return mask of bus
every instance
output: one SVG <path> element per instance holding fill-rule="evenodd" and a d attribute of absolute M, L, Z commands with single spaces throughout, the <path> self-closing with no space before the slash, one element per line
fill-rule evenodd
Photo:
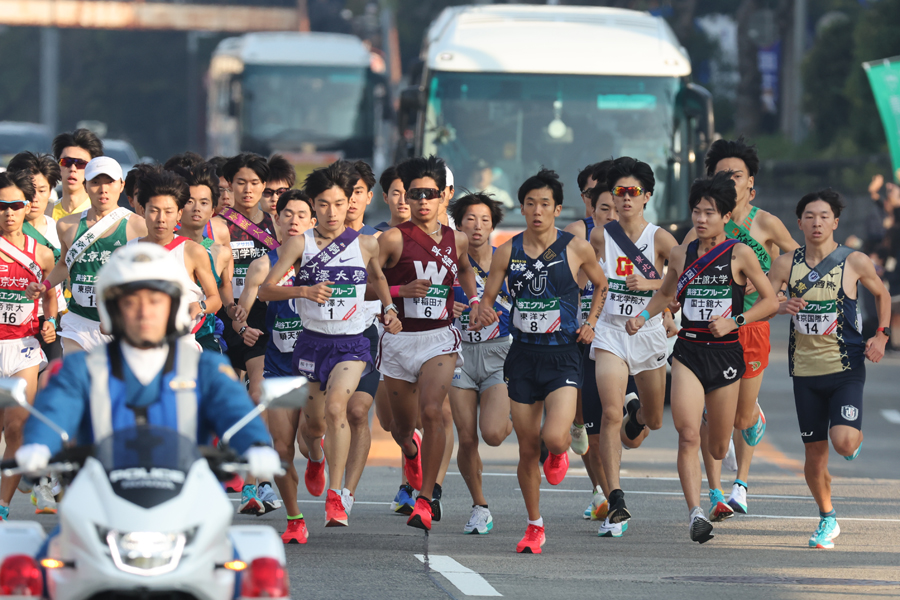
<path fill-rule="evenodd" d="M 435 154 L 445 159 L 454 173 L 455 187 L 458 191 L 487 189 L 507 205 L 503 228 L 514 231 L 525 227 L 517 203 L 517 186 L 542 167 L 557 170 L 564 185 L 566 199 L 558 222 L 570 222 L 586 216 L 575 182 L 578 171 L 589 164 L 618 156 L 632 156 L 652 165 L 657 184 L 646 214 L 648 220 L 670 229 L 680 240 L 691 226 L 687 198 L 692 180 L 703 174 L 702 158 L 715 133 L 710 92 L 690 81 L 691 61 L 665 20 L 648 13 L 622 9 L 575 6 L 481 5 L 446 8 L 431 25 L 424 39 L 419 62 L 411 71 L 410 86 L 402 91 L 398 121 L 406 144 L 399 147 L 397 157 Z"/>

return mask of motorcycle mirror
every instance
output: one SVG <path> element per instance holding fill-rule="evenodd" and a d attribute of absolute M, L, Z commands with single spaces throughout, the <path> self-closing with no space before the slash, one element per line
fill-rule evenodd
<path fill-rule="evenodd" d="M 27 382 L 21 378 L 2 378 L 0 381 L 0 409 L 20 407 L 28 407 L 26 395 Z"/>
<path fill-rule="evenodd" d="M 267 409 L 274 408 L 297 410 L 304 408 L 308 399 L 308 380 L 303 377 L 279 377 L 277 378 L 270 378 L 263 381 L 260 399 L 260 403 L 265 405 Z"/>

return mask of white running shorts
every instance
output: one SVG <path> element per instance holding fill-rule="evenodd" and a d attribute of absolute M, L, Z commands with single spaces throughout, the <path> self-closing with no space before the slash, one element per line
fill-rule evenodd
<path fill-rule="evenodd" d="M 57 332 L 59 337 L 70 339 L 79 344 L 84 350 L 88 352 L 98 345 L 112 341 L 112 336 L 103 335 L 100 331 L 100 323 L 80 316 L 70 311 L 63 315 L 61 321 L 61 330 Z"/>
<path fill-rule="evenodd" d="M 397 334 L 383 333 L 380 338 L 376 368 L 386 377 L 407 381 L 412 383 L 417 381 L 423 364 L 434 357 L 453 353 L 457 353 L 456 367 L 460 367 L 464 364 L 461 352 L 461 333 L 452 325 L 438 329 L 420 332 L 401 332 Z"/>
<path fill-rule="evenodd" d="M 8 340 L 0 340 L 0 377 L 7 378 L 12 377 L 17 373 L 34 366 L 38 366 L 42 370 L 47 364 L 47 359 L 41 348 L 39 341 L 33 336 L 20 339 Z"/>
<path fill-rule="evenodd" d="M 667 337 L 661 319 L 654 319 L 649 323 L 645 324 L 634 336 L 630 336 L 623 328 L 615 327 L 600 321 L 595 328 L 595 336 L 590 349 L 590 358 L 596 361 L 595 354 L 596 350 L 604 350 L 611 353 L 625 361 L 632 376 L 644 371 L 656 369 L 665 366 L 668 353 Z"/>

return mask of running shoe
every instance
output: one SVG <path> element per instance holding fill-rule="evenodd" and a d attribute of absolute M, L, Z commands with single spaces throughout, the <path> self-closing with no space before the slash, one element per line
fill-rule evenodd
<path fill-rule="evenodd" d="M 242 514 L 259 515 L 265 513 L 265 508 L 262 503 L 257 494 L 257 489 L 255 485 L 248 484 L 243 487 L 242 492 L 241 502 L 237 511 Z"/>
<path fill-rule="evenodd" d="M 591 520 L 591 514 L 593 507 L 593 502 L 591 502 L 584 511 L 583 514 L 583 518 L 586 520 Z"/>
<path fill-rule="evenodd" d="M 272 487 L 267 481 L 258 485 L 257 490 L 257 495 L 259 499 L 263 504 L 265 510 L 264 513 L 269 513 L 282 507 L 282 503 L 275 493 Z"/>
<path fill-rule="evenodd" d="M 624 522 L 616 524 L 611 524 L 607 518 L 601 525 L 598 531 L 598 537 L 612 537 L 617 538 L 622 536 L 628 528 L 628 522 Z"/>
<path fill-rule="evenodd" d="M 593 494 L 592 500 L 585 512 L 584 517 L 586 520 L 601 521 L 605 519 L 607 515 L 609 506 L 608 502 L 602 491 L 602 489 L 599 485 L 595 487 Z"/>
<path fill-rule="evenodd" d="M 727 469 L 733 472 L 737 472 L 738 468 L 735 449 L 733 439 L 729 439 L 729 447 L 725 457 L 722 462 L 722 467 Z"/>
<path fill-rule="evenodd" d="M 344 507 L 343 499 L 341 494 L 333 490 L 329 489 L 327 492 L 325 505 L 326 517 L 325 527 L 329 527 L 348 526 L 348 516 Z"/>
<path fill-rule="evenodd" d="M 542 554 L 542 547 L 546 540 L 544 527 L 529 524 L 527 528 L 524 536 L 517 545 L 516 551 L 518 553 Z"/>
<path fill-rule="evenodd" d="M 821 517 L 818 527 L 809 540 L 809 547 L 821 549 L 830 549 L 834 548 L 833 540 L 840 535 L 840 528 L 835 517 Z"/>
<path fill-rule="evenodd" d="M 308 459 L 306 466 L 304 476 L 305 485 L 310 494 L 317 497 L 322 495 L 326 488 L 325 463 L 324 455 L 322 460 L 318 462 Z"/>
<path fill-rule="evenodd" d="M 46 477 L 42 477 L 37 485 L 33 489 L 31 493 L 31 499 L 32 503 L 35 507 L 35 514 L 57 514 L 57 503 L 53 494 L 50 479 Z"/>
<path fill-rule="evenodd" d="M 616 524 L 626 521 L 631 518 L 630 512 L 627 510 L 624 498 L 624 492 L 620 489 L 616 489 L 611 492 L 609 497 L 607 518 L 611 523 Z"/>
<path fill-rule="evenodd" d="M 734 516 L 734 511 L 730 505 L 725 502 L 724 495 L 722 491 L 718 489 L 713 489 L 709 490 L 710 508 L 709 513 L 711 522 L 719 522 Z"/>
<path fill-rule="evenodd" d="M 349 489 L 345 488 L 341 491 L 341 496 L 345 512 L 349 518 L 355 499 L 354 495 L 351 493 Z"/>
<path fill-rule="evenodd" d="M 543 468 L 547 482 L 552 485 L 557 485 L 563 481 L 567 473 L 569 465 L 569 460 L 567 452 L 560 454 L 556 454 L 550 453 L 547 459 L 544 463 Z"/>
<path fill-rule="evenodd" d="M 764 413 L 760 407 L 758 420 L 755 425 L 741 431 L 742 437 L 749 446 L 756 446 L 761 441 L 766 429 L 766 421 Z"/>
<path fill-rule="evenodd" d="M 303 517 L 295 519 L 288 519 L 286 531 L 281 536 L 282 541 L 286 544 L 306 544 L 308 540 L 308 531 Z"/>
<path fill-rule="evenodd" d="M 9 507 L 0 505 L 0 521 L 8 521 L 9 519 Z"/>
<path fill-rule="evenodd" d="M 397 513 L 405 515 L 409 515 L 413 512 L 415 501 L 415 492 L 410 485 L 405 483 L 401 485 L 394 499 L 391 504 L 391 511 Z"/>
<path fill-rule="evenodd" d="M 747 514 L 747 487 L 743 482 L 735 481 L 729 498 L 728 503 L 736 513 L 743 514 Z"/>
<path fill-rule="evenodd" d="M 442 487 L 436 483 L 433 488 L 431 504 L 432 506 L 432 517 L 433 521 L 438 522 L 441 520 L 442 512 Z"/>
<path fill-rule="evenodd" d="M 587 434 L 584 424 L 580 425 L 573 423 L 570 428 L 571 440 L 570 448 L 575 453 L 582 456 L 588 453 L 589 442 Z"/>
<path fill-rule="evenodd" d="M 861 451 L 861 447 L 862 441 L 859 446 L 857 448 L 854 453 L 849 456 L 845 456 L 844 459 L 848 461 L 851 461 L 858 457 Z"/>
<path fill-rule="evenodd" d="M 702 512 L 702 508 L 698 507 L 692 511 L 690 518 L 690 523 L 689 532 L 691 540 L 702 544 L 708 541 L 714 537 L 712 533 L 713 527 L 711 523 Z"/>
<path fill-rule="evenodd" d="M 239 474 L 235 474 L 231 479 L 224 483 L 225 491 L 228 493 L 238 493 L 242 491 L 244 484 L 244 480 Z"/>
<path fill-rule="evenodd" d="M 413 441 L 417 449 L 415 458 L 404 457 L 403 463 L 404 471 L 407 481 L 412 488 L 416 490 L 421 490 L 422 484 L 421 444 L 421 436 L 416 429 L 413 434 Z"/>
<path fill-rule="evenodd" d="M 626 415 L 623 421 L 623 427 L 626 435 L 631 441 L 639 437 L 645 426 L 638 423 L 636 416 L 637 411 L 642 407 L 640 401 L 635 394 L 630 394 L 632 398 L 626 405 Z"/>
<path fill-rule="evenodd" d="M 430 530 L 432 522 L 432 505 L 430 500 L 419 496 L 416 500 L 415 507 L 407 522 L 407 525 L 413 527 L 425 530 Z"/>
<path fill-rule="evenodd" d="M 18 483 L 17 487 L 20 492 L 27 494 L 32 492 L 34 487 L 30 480 L 26 480 L 26 477 L 20 477 L 19 483 Z"/>
<path fill-rule="evenodd" d="M 464 528 L 464 533 L 469 534 L 487 534 L 492 530 L 493 526 L 492 516 L 488 508 L 482 506 L 474 505 L 473 509 L 470 517 Z"/>

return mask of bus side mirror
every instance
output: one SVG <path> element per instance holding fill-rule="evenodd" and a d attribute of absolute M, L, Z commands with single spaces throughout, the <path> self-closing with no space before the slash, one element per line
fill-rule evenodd
<path fill-rule="evenodd" d="M 679 102 L 685 115 L 689 118 L 697 121 L 698 147 L 699 151 L 705 151 L 714 140 L 715 128 L 712 94 L 706 89 L 694 83 L 688 83 L 680 92 Z"/>

